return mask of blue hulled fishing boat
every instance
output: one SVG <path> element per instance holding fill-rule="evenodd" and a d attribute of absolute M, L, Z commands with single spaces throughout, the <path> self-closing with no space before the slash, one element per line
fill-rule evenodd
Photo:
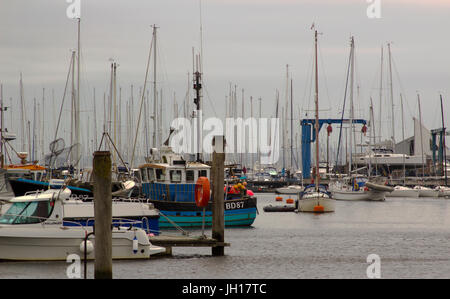
<path fill-rule="evenodd" d="M 139 166 L 142 191 L 148 202 L 152 203 L 163 215 L 160 219 L 160 228 L 169 227 L 173 227 L 172 221 L 181 227 L 201 227 L 203 222 L 203 209 L 197 206 L 195 200 L 195 193 L 196 183 L 200 177 L 210 179 L 210 166 L 199 162 L 189 162 L 184 160 L 180 155 L 173 152 L 171 148 L 167 146 L 163 146 L 160 153 L 153 151 L 152 160 L 145 164 Z M 224 219 L 226 227 L 235 226 L 249 226 L 253 224 L 257 214 L 256 197 L 250 195 L 251 193 L 244 189 L 237 192 L 227 193 L 224 203 Z M 205 209 L 205 226 L 211 226 L 212 222 L 212 214 L 211 210 L 213 198 L 212 197 Z"/>

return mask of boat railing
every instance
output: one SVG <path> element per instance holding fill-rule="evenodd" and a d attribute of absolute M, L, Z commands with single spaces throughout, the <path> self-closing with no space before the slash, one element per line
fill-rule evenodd
<path fill-rule="evenodd" d="M 112 224 L 113 228 L 115 226 L 119 227 L 124 226 L 130 226 L 127 228 L 131 229 L 133 227 L 137 227 L 141 228 L 147 232 L 147 233 L 152 232 L 159 232 L 150 229 L 150 225 L 147 217 L 143 217 L 142 220 L 129 219 L 127 218 L 113 217 L 112 220 Z M 92 221 L 92 226 L 94 226 L 94 224 L 95 218 L 88 218 L 86 221 L 86 226 L 91 226 L 90 224 Z M 144 224 L 146 225 L 144 228 Z"/>

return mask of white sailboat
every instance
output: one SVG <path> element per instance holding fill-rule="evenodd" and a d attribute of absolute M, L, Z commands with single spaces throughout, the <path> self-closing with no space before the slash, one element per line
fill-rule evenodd
<path fill-rule="evenodd" d="M 0 217 L 0 260 L 66 260 L 69 254 L 84 256 L 85 240 L 86 236 L 92 232 L 93 228 L 79 225 L 74 227 L 63 226 L 64 211 L 63 202 L 70 197 L 70 189 L 58 190 L 51 189 L 44 192 L 37 192 L 14 198 L 10 201 L 11 205 L 7 212 Z M 118 226 L 112 229 L 112 259 L 148 259 L 150 255 L 166 251 L 161 247 L 153 246 L 144 230 L 132 227 L 123 227 Z M 94 259 L 95 234 L 86 241 L 86 259 Z"/>
<path fill-rule="evenodd" d="M 419 197 L 438 197 L 439 195 L 439 190 L 430 188 L 425 186 L 419 185 L 418 185 L 413 188 L 413 189 L 417 191 Z"/>
<path fill-rule="evenodd" d="M 303 191 L 304 188 L 302 186 L 298 185 L 289 185 L 289 186 L 278 188 L 275 191 L 276 193 L 281 194 L 297 194 L 302 191 Z"/>
<path fill-rule="evenodd" d="M 335 200 L 331 198 L 330 193 L 325 190 L 320 184 L 319 165 L 319 117 L 318 113 L 319 108 L 318 103 L 318 69 L 317 48 L 318 34 L 317 30 L 314 30 L 315 35 L 315 131 L 316 153 L 316 170 L 315 185 L 307 186 L 304 191 L 299 194 L 299 197 L 297 207 L 299 212 L 317 212 L 315 213 L 331 212 L 335 212 Z"/>
<path fill-rule="evenodd" d="M 398 185 L 394 187 L 394 191 L 390 192 L 391 193 L 386 194 L 386 197 L 394 197 L 411 198 L 415 198 L 419 197 L 419 193 L 417 189 L 415 189 L 405 186 Z"/>

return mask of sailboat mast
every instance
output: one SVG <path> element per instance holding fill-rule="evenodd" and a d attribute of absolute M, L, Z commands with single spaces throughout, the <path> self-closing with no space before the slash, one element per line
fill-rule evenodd
<path fill-rule="evenodd" d="M 381 48 L 381 56 L 380 75 L 380 80 L 379 99 L 379 124 L 378 133 L 379 143 L 381 143 L 381 136 L 382 118 L 382 104 L 383 106 L 382 99 L 383 80 L 383 45 Z"/>
<path fill-rule="evenodd" d="M 315 32 L 315 128 L 316 150 L 316 170 L 315 172 L 316 176 L 315 183 L 316 187 L 316 191 L 318 191 L 319 183 L 320 183 L 319 166 L 319 116 L 318 109 L 319 111 L 318 98 L 318 60 L 317 53 L 318 33 L 316 29 Z"/>
<path fill-rule="evenodd" d="M 445 140 L 446 130 L 444 121 L 443 102 L 442 95 L 440 95 L 441 111 L 442 122 L 442 126 L 443 134 L 442 132 L 443 139 L 442 143 L 443 149 L 444 170 L 445 182 L 445 186 L 447 186 L 447 172 L 446 153 L 446 145 Z"/>
<path fill-rule="evenodd" d="M 0 129 L 0 167 L 3 168 L 4 168 L 4 145 L 3 141 L 4 121 L 4 117 L 3 113 L 4 109 L 3 104 L 3 84 L 0 84 L 0 118 L 1 116 L 0 124 L 1 128 Z"/>
<path fill-rule="evenodd" d="M 157 147 L 156 141 L 157 125 L 157 116 L 156 118 L 157 110 L 157 90 L 156 83 L 157 83 L 156 79 L 157 73 L 156 74 L 157 67 L 157 63 L 156 65 L 157 59 L 156 60 L 157 50 L 157 29 L 156 25 L 153 25 L 153 43 L 154 51 L 153 55 L 154 60 L 153 69 L 153 78 L 154 76 L 153 87 L 154 102 L 153 111 L 153 136 L 152 141 L 153 147 Z"/>
<path fill-rule="evenodd" d="M 392 132 L 392 136 L 391 137 L 393 149 L 395 148 L 395 134 L 394 115 L 394 101 L 393 88 L 392 69 L 391 52 L 390 43 L 388 43 L 389 64 L 389 69 L 390 89 L 391 109 Z"/>
<path fill-rule="evenodd" d="M 293 160 L 294 156 L 293 147 L 293 81 L 291 78 L 291 87 L 290 106 L 290 119 L 291 117 L 290 124 L 290 153 L 291 157 L 290 162 L 290 167 L 292 171 L 293 169 Z"/>
<path fill-rule="evenodd" d="M 75 121 L 75 138 L 77 146 L 76 147 L 76 160 L 79 161 L 80 159 L 80 148 L 81 150 L 80 143 L 80 56 L 81 58 L 80 51 L 80 28 L 81 18 L 78 18 L 78 38 L 77 49 L 78 47 L 77 54 L 77 79 L 76 100 Z M 80 173 L 80 166 L 78 166 L 77 169 L 77 175 L 81 174 Z"/>
<path fill-rule="evenodd" d="M 424 169 L 425 165 L 424 160 L 424 148 L 423 144 L 422 121 L 421 113 L 420 98 L 419 94 L 417 94 L 418 101 L 419 115 L 419 121 L 420 133 L 421 147 L 422 165 L 422 182 L 424 179 Z"/>
<path fill-rule="evenodd" d="M 405 140 L 404 123 L 404 116 L 403 103 L 402 94 L 400 93 L 401 108 L 402 120 L 402 140 Z M 403 178 L 404 182 L 403 183 L 405 187 L 406 185 L 406 174 L 405 157 L 405 153 L 402 153 L 403 172 Z"/>
<path fill-rule="evenodd" d="M 354 126 L 353 122 L 354 116 L 354 105 L 353 101 L 354 93 L 354 39 L 355 38 L 351 37 L 351 68 L 350 89 L 350 137 L 349 142 L 350 140 L 349 150 L 350 148 L 349 157 L 349 175 L 351 175 L 352 169 L 352 162 L 353 142 L 354 136 L 353 132 Z"/>

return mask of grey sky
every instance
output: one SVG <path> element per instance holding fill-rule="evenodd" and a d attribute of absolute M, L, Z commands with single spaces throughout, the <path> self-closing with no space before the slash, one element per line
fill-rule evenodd
<path fill-rule="evenodd" d="M 263 97 L 263 115 L 273 114 L 275 107 L 275 89 L 279 90 L 282 96 L 285 91 L 285 65 L 289 64 L 294 83 L 295 106 L 301 109 L 312 107 L 308 82 L 311 72 L 313 36 L 310 26 L 314 21 L 320 32 L 320 100 L 322 111 L 320 117 L 337 117 L 342 104 L 350 36 L 355 35 L 357 67 L 357 81 L 360 87 L 359 107 L 363 117 L 368 118 L 368 103 L 371 95 L 378 112 L 378 98 L 380 47 L 390 41 L 395 65 L 400 77 L 402 90 L 394 70 L 394 89 L 396 105 L 396 136 L 400 140 L 399 92 L 405 92 L 405 116 L 410 119 L 418 114 L 416 91 L 421 93 L 424 123 L 430 128 L 440 127 L 439 92 L 443 93 L 445 110 L 450 111 L 449 88 L 450 74 L 450 41 L 447 36 L 450 25 L 450 1 L 425 1 L 381 0 L 382 19 L 369 19 L 366 14 L 367 0 L 321 0 L 317 1 L 285 0 L 202 0 L 202 8 L 206 115 L 224 117 L 224 101 L 230 82 L 245 90 L 245 96 Z M 142 86 L 151 36 L 151 24 L 159 26 L 160 73 L 159 82 L 170 102 L 170 111 L 174 91 L 179 102 L 183 99 L 187 88 L 187 72 L 192 73 L 192 47 L 199 48 L 199 0 L 193 0 L 90 0 L 81 0 L 82 33 L 82 95 L 87 111 L 91 110 L 92 88 L 96 87 L 98 97 L 102 98 L 109 85 L 109 58 L 115 58 L 119 64 L 118 78 L 125 99 L 129 99 L 129 85 Z M 0 0 L 0 80 L 3 84 L 5 100 L 12 97 L 14 104 L 19 95 L 19 72 L 23 73 L 26 101 L 31 115 L 33 98 L 41 99 L 43 86 L 48 91 L 54 88 L 58 110 L 70 58 L 70 49 L 76 47 L 76 22 L 66 17 L 67 2 L 63 0 Z M 407 135 L 412 133 L 410 120 Z"/>

